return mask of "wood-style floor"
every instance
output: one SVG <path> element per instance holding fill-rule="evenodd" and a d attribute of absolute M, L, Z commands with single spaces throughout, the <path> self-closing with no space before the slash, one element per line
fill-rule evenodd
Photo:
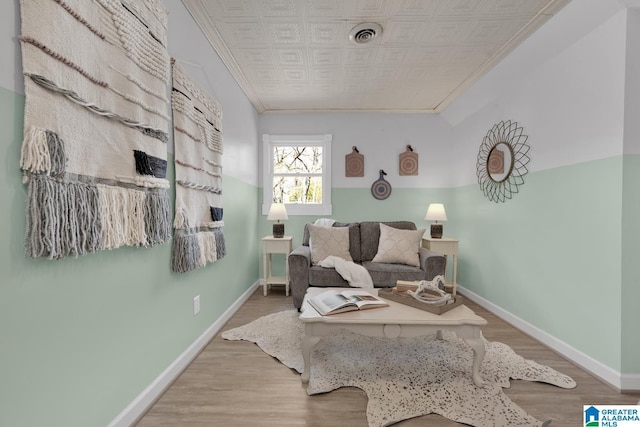
<path fill-rule="evenodd" d="M 209 426 L 242 427 L 251 426 L 366 427 L 366 395 L 358 388 L 343 388 L 323 395 L 307 396 L 298 374 L 264 353 L 255 344 L 242 341 L 225 341 L 218 334 L 136 425 L 140 427 L 183 426 Z M 565 427 L 582 426 L 582 411 L 585 404 L 617 404 L 636 405 L 640 398 L 640 394 L 622 394 L 538 342 L 467 299 L 467 306 L 489 321 L 482 331 L 488 341 L 498 341 L 508 344 L 521 356 L 549 366 L 572 377 L 578 384 L 576 388 L 568 390 L 541 383 L 512 380 L 510 389 L 505 390 L 506 395 L 531 415 L 542 421 L 552 419 L 551 426 Z M 274 287 L 265 298 L 260 287 L 221 330 L 243 325 L 263 315 L 293 308 L 290 297 L 285 297 L 283 287 Z M 402 427 L 425 426 L 456 426 L 461 425 L 438 415 L 432 414 L 397 423 Z"/>

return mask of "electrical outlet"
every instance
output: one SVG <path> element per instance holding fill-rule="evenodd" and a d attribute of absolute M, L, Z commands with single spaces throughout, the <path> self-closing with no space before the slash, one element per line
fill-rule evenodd
<path fill-rule="evenodd" d="M 193 298 L 193 314 L 196 315 L 200 312 L 200 295 L 198 295 Z"/>

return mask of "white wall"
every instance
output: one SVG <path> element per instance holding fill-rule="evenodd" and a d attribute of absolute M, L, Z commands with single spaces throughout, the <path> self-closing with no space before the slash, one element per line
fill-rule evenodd
<path fill-rule="evenodd" d="M 210 55 L 211 47 L 182 3 L 177 0 L 164 1 L 169 13 L 169 51 L 173 58 L 178 59 L 183 67 L 199 85 L 223 106 L 223 130 L 224 152 L 223 160 L 224 174 L 238 179 L 253 186 L 258 186 L 258 175 L 256 170 L 258 145 L 258 115 L 254 108 L 230 74 L 219 57 Z M 247 121 L 248 116 L 253 118 Z"/>
<path fill-rule="evenodd" d="M 5 88 L 17 93 L 24 94 L 24 83 L 22 73 L 22 66 L 20 46 L 17 40 L 17 34 L 19 34 L 20 25 L 18 0 L 11 0 L 3 2 L 3 13 L 0 13 L 0 51 L 2 54 L 2 66 L 0 66 L 0 87 Z"/>
<path fill-rule="evenodd" d="M 380 168 L 388 174 L 386 178 L 394 188 L 445 188 L 450 187 L 451 174 L 449 173 L 451 140 L 450 126 L 437 115 L 429 114 L 346 113 L 322 113 L 318 114 L 265 114 L 260 117 L 260 132 L 275 134 L 322 134 L 329 133 L 333 134 L 332 155 L 332 186 L 336 188 L 368 188 L 378 177 Z M 407 144 L 411 146 L 419 156 L 419 176 L 399 176 L 399 154 L 405 152 Z M 352 153 L 352 146 L 356 146 L 365 159 L 365 176 L 345 178 L 345 155 Z"/>
<path fill-rule="evenodd" d="M 625 80 L 626 12 L 622 8 L 593 28 L 575 17 L 584 14 L 591 16 L 592 11 L 584 11 L 593 1 L 579 0 L 570 4 L 549 21 L 544 29 L 528 40 L 502 63 L 441 115 L 453 125 L 454 166 L 457 170 L 455 187 L 476 182 L 476 157 L 483 137 L 492 126 L 502 120 L 513 120 L 523 127 L 531 148 L 528 169 L 532 172 L 621 155 L 623 151 Z M 554 31 L 561 26 L 569 26 L 566 34 Z M 589 30 L 578 39 L 577 29 Z M 597 2 L 597 4 L 617 5 L 616 1 Z M 546 57 L 540 54 L 551 51 Z M 587 24 L 593 24 L 591 20 L 586 19 Z"/>

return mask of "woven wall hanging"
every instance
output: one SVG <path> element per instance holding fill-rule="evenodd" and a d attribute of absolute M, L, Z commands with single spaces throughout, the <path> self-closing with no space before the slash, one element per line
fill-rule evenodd
<path fill-rule="evenodd" d="M 25 249 L 27 256 L 56 259 L 125 246 L 148 246 L 167 242 L 171 233 L 170 203 L 167 193 L 166 166 L 169 125 L 167 90 L 169 85 L 170 65 L 167 49 L 168 13 L 159 1 L 105 0 L 21 0 L 21 41 L 25 91 L 24 135 L 20 163 L 28 189 Z"/>
<path fill-rule="evenodd" d="M 176 210 L 174 226 L 175 230 L 172 269 L 177 272 L 185 272 L 202 267 L 225 256 L 226 250 L 223 229 L 222 186 L 222 110 L 218 103 L 197 86 L 181 67 L 178 61 L 173 60 L 173 79 L 172 102 L 174 125 L 176 192 Z"/>

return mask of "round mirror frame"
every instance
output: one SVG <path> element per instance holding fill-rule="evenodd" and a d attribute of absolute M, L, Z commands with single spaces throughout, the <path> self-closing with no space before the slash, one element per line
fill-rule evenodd
<path fill-rule="evenodd" d="M 518 192 L 518 186 L 524 184 L 524 176 L 529 172 L 526 166 L 530 160 L 527 154 L 531 148 L 527 143 L 528 136 L 522 134 L 523 128 L 518 126 L 517 122 L 507 121 L 502 121 L 491 128 L 483 139 L 479 149 L 476 166 L 478 182 L 485 196 L 495 202 L 504 202 Z M 511 157 L 511 161 L 503 179 L 498 180 L 491 176 L 489 169 L 489 158 L 497 146 L 502 144 L 508 147 Z"/>

